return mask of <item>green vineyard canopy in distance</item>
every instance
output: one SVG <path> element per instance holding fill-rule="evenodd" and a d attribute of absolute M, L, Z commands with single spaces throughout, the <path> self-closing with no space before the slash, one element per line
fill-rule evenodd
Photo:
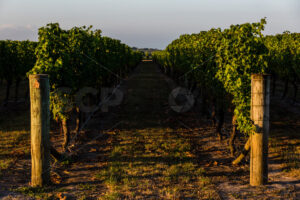
<path fill-rule="evenodd" d="M 36 60 L 35 53 L 35 49 L 37 45 L 37 42 L 25 41 L 17 41 L 5 40 L 0 42 L 0 80 L 5 80 L 7 84 L 7 89 L 8 91 L 13 82 L 16 82 L 16 87 L 18 87 L 20 81 L 26 78 L 26 73 L 33 67 Z M 9 98 L 6 96 L 6 100 Z"/>
<path fill-rule="evenodd" d="M 174 40 L 164 51 L 154 52 L 153 57 L 154 61 L 161 65 L 164 71 L 176 79 L 182 79 L 183 77 L 210 96 L 218 105 L 230 104 L 233 108 L 237 126 L 240 131 L 249 134 L 254 130 L 253 124 L 250 118 L 251 78 L 251 74 L 256 73 L 270 73 L 292 81 L 300 81 L 299 69 L 300 41 L 299 33 L 292 33 L 286 32 L 280 35 L 264 37 L 262 33 L 267 20 L 263 19 L 257 23 L 247 23 L 239 25 L 232 25 L 228 28 L 223 30 L 219 29 L 212 29 L 208 31 L 201 31 L 199 34 L 183 35 L 178 39 Z"/>
<path fill-rule="evenodd" d="M 291 33 L 286 31 L 282 34 L 278 34 L 274 36 L 269 35 L 264 38 L 264 42 L 269 50 L 268 55 L 269 71 L 272 75 L 274 80 L 280 79 L 286 82 L 291 82 L 295 87 L 299 81 L 300 73 L 300 33 Z M 294 96 L 295 101 L 296 96 Z"/>

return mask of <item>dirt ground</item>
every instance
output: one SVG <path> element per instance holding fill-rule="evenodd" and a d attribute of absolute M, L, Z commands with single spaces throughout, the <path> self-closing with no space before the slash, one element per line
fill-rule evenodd
<path fill-rule="evenodd" d="M 300 107 L 273 97 L 271 108 L 271 120 L 269 164 L 269 184 L 261 187 L 253 187 L 249 185 L 249 157 L 240 166 L 231 166 L 232 158 L 226 140 L 220 143 L 209 118 L 201 115 L 200 108 L 196 107 L 185 113 L 177 113 L 170 108 L 168 101 L 169 94 L 176 85 L 173 81 L 160 72 L 158 66 L 150 62 L 144 62 L 139 65 L 131 76 L 122 82 L 120 89 L 124 94 L 124 99 L 121 105 L 109 108 L 107 113 L 97 112 L 71 148 L 74 153 L 73 157 L 62 162 L 52 162 L 51 173 L 53 185 L 41 188 L 29 188 L 30 176 L 30 164 L 29 115 L 28 104 L 13 104 L 0 108 L 0 199 L 7 199 L 300 199 Z M 62 139 L 58 129 L 53 125 L 51 136 L 51 140 L 54 147 L 60 150 Z M 245 136 L 240 135 L 236 143 L 240 150 L 246 140 Z M 229 119 L 222 130 L 228 137 L 231 127 Z"/>

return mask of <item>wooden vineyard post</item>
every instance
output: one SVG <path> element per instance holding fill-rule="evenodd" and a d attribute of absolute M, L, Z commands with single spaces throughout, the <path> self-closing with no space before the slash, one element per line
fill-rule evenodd
<path fill-rule="evenodd" d="M 266 184 L 268 181 L 268 146 L 269 124 L 269 115 L 270 93 L 270 75 L 260 74 L 253 74 L 251 77 L 251 117 L 256 127 L 255 133 L 251 134 L 251 143 L 250 166 L 250 185 L 255 186 Z"/>
<path fill-rule="evenodd" d="M 50 183 L 50 141 L 49 137 L 50 125 L 49 97 L 49 90 L 50 92 L 48 75 L 42 74 L 35 75 L 30 75 L 29 78 L 30 93 L 31 125 L 31 159 L 32 163 L 31 174 L 31 185 L 34 187 L 40 187 Z"/>

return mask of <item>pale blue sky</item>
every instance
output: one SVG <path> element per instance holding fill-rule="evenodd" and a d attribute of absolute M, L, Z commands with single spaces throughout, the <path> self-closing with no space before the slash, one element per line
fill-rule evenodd
<path fill-rule="evenodd" d="M 69 28 L 74 26 L 91 25 L 98 29 L 102 30 L 104 35 L 120 39 L 131 46 L 159 48 L 163 48 L 181 34 L 197 32 L 215 27 L 225 28 L 233 24 L 249 22 L 258 22 L 262 17 L 267 17 L 267 23 L 265 34 L 271 34 L 280 33 L 287 29 L 293 32 L 300 32 L 300 0 L 0 0 L 0 39 L 13 39 L 22 40 L 26 39 L 37 40 L 37 28 L 51 22 L 59 22 L 63 28 Z"/>

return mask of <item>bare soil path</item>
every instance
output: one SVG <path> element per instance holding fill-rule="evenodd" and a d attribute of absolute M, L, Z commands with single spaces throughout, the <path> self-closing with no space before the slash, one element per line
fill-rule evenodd
<path fill-rule="evenodd" d="M 138 66 L 134 74 L 122 85 L 121 89 L 126 95 L 123 103 L 120 108 L 112 108 L 108 115 L 114 116 L 104 122 L 105 130 L 112 129 L 105 133 L 105 140 L 95 141 L 89 141 L 93 143 L 90 148 L 84 148 L 80 155 L 80 161 L 75 163 L 67 170 L 68 174 L 63 179 L 64 188 L 73 195 L 78 197 L 84 195 L 90 198 L 111 199 L 173 199 L 181 198 L 190 199 L 209 198 L 218 196 L 208 178 L 204 176 L 204 170 L 199 162 L 200 153 L 200 149 L 194 148 L 195 144 L 194 142 L 199 136 L 199 132 L 185 127 L 184 123 L 179 121 L 176 117 L 176 113 L 169 108 L 168 99 L 172 87 L 174 86 L 171 80 L 162 75 L 156 65 L 147 62 Z M 101 115 L 94 117 L 91 127 L 96 126 L 97 122 L 101 121 L 101 117 L 108 118 Z M 93 187 L 90 191 L 81 192 L 79 187 Z M 203 191 L 203 184 L 207 187 Z M 90 152 L 83 152 L 87 150 Z"/>
<path fill-rule="evenodd" d="M 110 107 L 108 113 L 98 112 L 92 119 L 84 133 L 80 135 L 80 140 L 76 145 L 77 156 L 72 159 L 53 165 L 52 174 L 54 185 L 36 190 L 28 187 L 30 168 L 30 158 L 27 152 L 17 160 L 15 165 L 8 169 L 6 174 L 1 174 L 0 187 L 0 198 L 7 199 L 23 199 L 27 198 L 46 199 L 297 199 L 297 193 L 300 178 L 291 178 L 287 180 L 283 174 L 281 164 L 273 165 L 270 175 L 270 184 L 263 187 L 249 187 L 249 166 L 245 163 L 240 166 L 232 166 L 230 154 L 226 142 L 222 143 L 219 142 L 209 119 L 200 115 L 198 106 L 185 113 L 177 113 L 170 108 L 168 98 L 171 91 L 176 85 L 173 81 L 161 73 L 157 65 L 150 62 L 144 62 L 139 65 L 131 76 L 123 82 L 120 89 L 124 94 L 124 100 L 120 106 Z M 61 136 L 53 134 L 52 141 L 55 147 L 60 147 Z M 276 156 L 278 152 L 274 150 L 270 153 L 271 163 L 276 163 Z M 222 132 L 229 134 L 231 124 L 227 123 Z M 300 130 L 297 119 L 294 128 L 296 132 Z M 241 139 L 236 142 L 240 148 L 243 144 L 243 140 Z M 280 130 L 281 126 L 277 124 L 276 130 Z"/>

